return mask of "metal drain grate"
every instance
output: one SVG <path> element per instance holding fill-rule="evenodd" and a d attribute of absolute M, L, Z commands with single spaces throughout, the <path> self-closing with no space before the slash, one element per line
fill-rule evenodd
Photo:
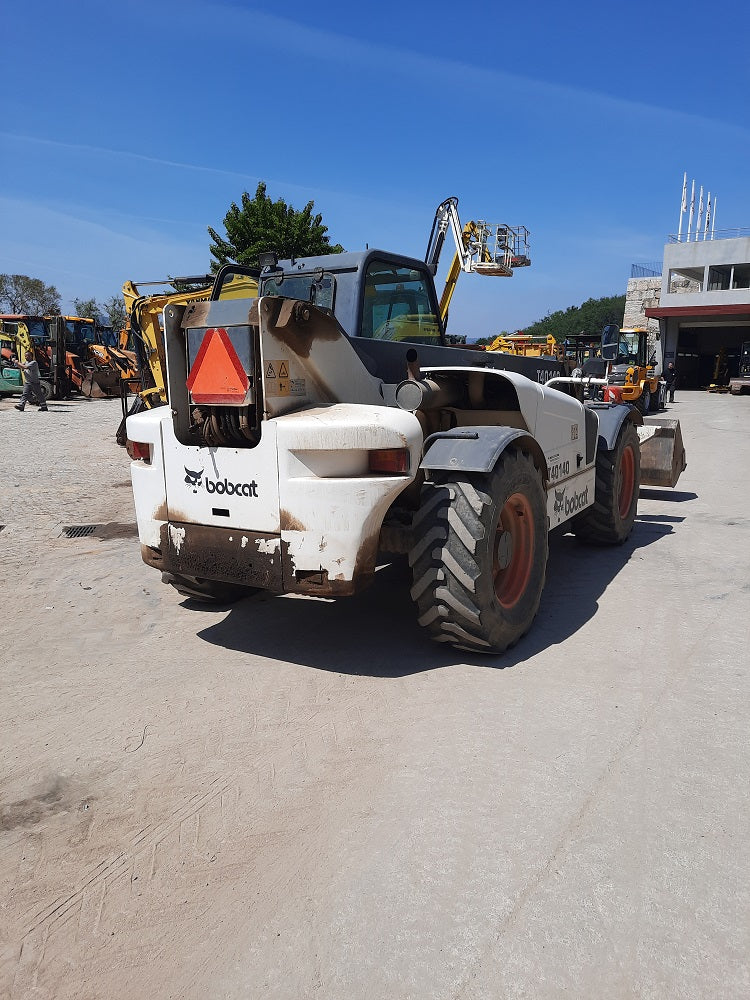
<path fill-rule="evenodd" d="M 95 525 L 82 525 L 64 526 L 62 533 L 63 537 L 70 538 L 77 538 L 89 536 L 93 534 L 99 526 L 94 524 Z"/>

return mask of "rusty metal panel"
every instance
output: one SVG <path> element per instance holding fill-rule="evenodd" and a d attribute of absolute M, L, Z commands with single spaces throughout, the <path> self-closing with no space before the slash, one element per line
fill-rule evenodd
<path fill-rule="evenodd" d="M 168 572 L 205 579 L 228 582 L 257 587 L 279 593 L 283 591 L 283 547 L 280 537 L 276 535 L 169 521 L 161 530 L 162 569 Z"/>

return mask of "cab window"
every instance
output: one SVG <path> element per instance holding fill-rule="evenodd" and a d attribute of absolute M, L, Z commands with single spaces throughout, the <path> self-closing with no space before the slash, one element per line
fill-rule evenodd
<path fill-rule="evenodd" d="M 361 336 L 381 340 L 405 341 L 417 343 L 440 343 L 440 325 L 435 306 L 430 297 L 431 283 L 427 274 L 419 270 L 380 261 L 371 261 L 366 272 L 361 329 Z"/>

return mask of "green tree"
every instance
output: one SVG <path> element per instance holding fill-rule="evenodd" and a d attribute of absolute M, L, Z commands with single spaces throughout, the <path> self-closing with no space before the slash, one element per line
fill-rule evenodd
<path fill-rule="evenodd" d="M 95 298 L 85 300 L 74 297 L 73 302 L 76 317 L 98 320 L 100 315 L 101 309 Z"/>
<path fill-rule="evenodd" d="M 61 307 L 60 296 L 55 286 L 49 286 L 39 279 L 19 274 L 1 274 L 0 279 L 0 307 L 8 312 L 35 315 L 59 314 Z"/>
<path fill-rule="evenodd" d="M 105 301 L 100 311 L 107 317 L 108 323 L 117 335 L 125 327 L 127 318 L 125 304 L 122 295 L 113 295 Z"/>
<path fill-rule="evenodd" d="M 215 273 L 224 263 L 237 263 L 258 268 L 260 253 L 273 251 L 282 259 L 343 252 L 343 247 L 338 244 L 331 246 L 320 214 L 313 215 L 314 202 L 310 200 L 300 212 L 281 199 L 274 201 L 267 196 L 265 182 L 259 182 L 254 199 L 246 192 L 242 193 L 241 208 L 233 202 L 223 221 L 227 238 L 222 238 L 211 226 L 207 229 L 213 241 L 210 250 L 212 257 L 211 268 Z"/>
<path fill-rule="evenodd" d="M 622 324 L 625 306 L 625 295 L 587 299 L 581 306 L 573 306 L 552 313 L 525 328 L 524 333 L 531 336 L 546 336 L 551 334 L 560 342 L 571 336 L 583 333 L 594 337 L 600 334 L 604 326 L 610 323 Z"/>

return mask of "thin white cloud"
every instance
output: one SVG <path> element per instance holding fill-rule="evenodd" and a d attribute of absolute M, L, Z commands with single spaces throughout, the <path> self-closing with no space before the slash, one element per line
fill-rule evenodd
<path fill-rule="evenodd" d="M 237 31 L 237 37 L 270 37 L 279 50 L 292 51 L 323 61 L 330 70 L 331 63 L 383 71 L 386 67 L 390 77 L 407 77 L 432 88 L 436 80 L 448 81 L 455 94 L 461 92 L 477 103 L 487 96 L 509 100 L 524 97 L 543 102 L 557 102 L 569 108 L 574 105 L 596 107 L 606 114 L 622 113 L 666 117 L 674 123 L 750 136 L 750 129 L 735 123 L 688 113 L 657 104 L 650 104 L 613 96 L 597 90 L 550 82 L 456 60 L 363 40 L 333 31 L 307 26 L 259 8 L 227 2 L 217 3 L 198 2 L 195 6 L 205 12 L 202 21 L 207 31 L 215 30 L 219 39 L 226 44 L 227 22 L 230 18 L 242 19 L 247 27 Z"/>
<path fill-rule="evenodd" d="M 305 186 L 292 181 L 270 177 L 262 178 L 254 174 L 217 167 L 155 157 L 132 151 L 62 141 L 36 136 L 0 131 L 0 139 L 8 144 L 34 145 L 67 152 L 75 155 L 82 153 L 120 160 L 125 160 L 219 177 L 239 180 L 245 189 L 253 193 L 256 186 L 263 179 L 271 189 L 284 190 L 286 198 L 297 195 L 307 201 L 311 197 L 316 201 L 321 198 L 350 199 L 351 203 L 361 207 L 382 208 L 384 201 L 333 189 Z M 160 220 L 143 215 L 143 220 L 173 223 L 179 220 L 169 219 Z M 6 149 L 5 155 L 11 155 Z"/>
<path fill-rule="evenodd" d="M 174 168 L 254 181 L 256 183 L 261 179 L 243 172 L 227 170 L 217 167 L 184 162 L 149 156 L 129 150 L 121 150 L 80 143 L 71 143 L 35 136 L 0 131 L 0 139 L 12 142 L 33 144 L 77 153 L 82 152 L 109 157 L 117 158 L 126 157 L 130 160 Z"/>
<path fill-rule="evenodd" d="M 208 246 L 197 247 L 194 240 L 184 241 L 167 237 L 158 230 L 139 228 L 137 235 L 45 206 L 35 202 L 0 197 L 0 214 L 4 218 L 5 236 L 0 247 L 0 273 L 28 273 L 56 286 L 65 300 L 75 296 L 105 298 L 119 290 L 125 280 L 156 280 L 173 273 L 200 273 L 209 266 Z"/>

